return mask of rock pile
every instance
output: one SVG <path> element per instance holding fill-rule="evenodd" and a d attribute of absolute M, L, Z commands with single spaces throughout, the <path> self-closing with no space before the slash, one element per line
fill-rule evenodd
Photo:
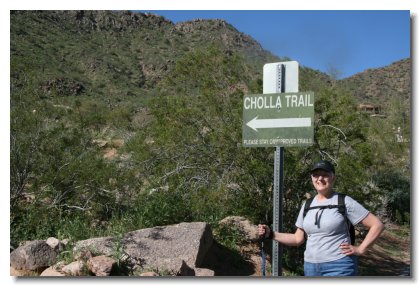
<path fill-rule="evenodd" d="M 99 276 L 122 275 L 153 276 L 167 275 L 178 276 L 214 276 L 214 272 L 209 269 L 199 268 L 203 263 L 206 254 L 213 242 L 212 232 L 208 224 L 201 222 L 193 222 L 167 226 L 144 229 L 130 232 L 121 237 L 100 237 L 76 242 L 73 248 L 71 257 L 73 261 L 64 262 L 59 259 L 67 242 L 51 238 L 45 240 L 28 241 L 10 253 L 11 276 L 39 275 L 44 276 L 83 276 L 92 275 Z"/>

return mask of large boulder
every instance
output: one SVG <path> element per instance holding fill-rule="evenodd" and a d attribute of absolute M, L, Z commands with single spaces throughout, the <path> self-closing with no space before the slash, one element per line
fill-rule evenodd
<path fill-rule="evenodd" d="M 36 240 L 34 241 L 30 241 L 20 246 L 16 249 L 10 254 L 10 264 L 14 269 L 21 270 L 37 270 L 49 267 L 55 263 L 59 252 L 58 247 L 53 248 L 44 240 Z"/>
<path fill-rule="evenodd" d="M 153 269 L 174 274 L 183 275 L 190 275 L 194 273 L 193 269 L 201 265 L 208 250 L 212 244 L 213 240 L 212 233 L 209 225 L 203 222 L 193 222 L 191 223 L 183 223 L 175 225 L 161 227 L 157 227 L 139 230 L 127 233 L 123 239 L 124 248 L 126 253 L 132 258 L 138 261 L 141 261 L 143 269 Z"/>

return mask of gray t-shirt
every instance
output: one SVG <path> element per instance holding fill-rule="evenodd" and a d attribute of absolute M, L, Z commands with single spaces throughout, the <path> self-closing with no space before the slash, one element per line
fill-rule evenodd
<path fill-rule="evenodd" d="M 314 209 L 309 210 L 303 220 L 304 205 L 303 203 L 295 225 L 305 231 L 307 235 L 306 249 L 304 253 L 304 259 L 306 262 L 317 263 L 329 262 L 339 259 L 347 255 L 341 253 L 340 244 L 344 242 L 351 242 L 346 221 L 343 215 L 339 213 L 338 208 Z M 367 217 L 369 211 L 356 201 L 350 197 L 346 195 L 345 199 L 345 203 L 347 210 L 347 217 L 354 226 Z M 338 194 L 334 193 L 332 197 L 319 203 L 316 197 L 312 201 L 311 207 L 321 205 L 338 205 Z"/>

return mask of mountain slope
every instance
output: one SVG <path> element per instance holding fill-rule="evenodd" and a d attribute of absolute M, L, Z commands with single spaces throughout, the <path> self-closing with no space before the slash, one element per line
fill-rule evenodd
<path fill-rule="evenodd" d="M 156 85 L 173 68 L 178 58 L 195 49 L 217 45 L 227 53 L 239 53 L 253 67 L 246 71 L 254 78 L 261 73 L 263 63 L 280 60 L 265 50 L 253 39 L 236 30 L 233 26 L 221 20 L 198 20 L 175 25 L 171 22 L 158 15 L 127 12 L 93 11 L 12 11 L 11 16 L 11 36 L 12 78 L 19 79 L 19 69 L 26 66 L 35 72 L 41 85 L 59 80 L 81 85 L 85 94 L 104 96 L 114 100 L 123 96 L 149 93 Z M 72 93 L 67 90 L 59 90 L 63 93 Z"/>
<path fill-rule="evenodd" d="M 367 103 L 382 104 L 392 98 L 396 97 L 403 101 L 409 101 L 411 96 L 411 59 L 403 59 L 385 67 L 374 69 L 370 69 L 339 81 L 339 85 L 350 90 L 358 99 L 360 102 Z"/>

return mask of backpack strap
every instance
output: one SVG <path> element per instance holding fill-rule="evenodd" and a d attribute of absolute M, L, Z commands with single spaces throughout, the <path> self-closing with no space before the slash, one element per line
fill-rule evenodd
<path fill-rule="evenodd" d="M 307 199 L 305 203 L 303 215 L 303 217 L 304 219 L 306 215 L 310 208 L 310 206 L 314 198 L 315 197 L 310 197 L 312 198 Z"/>
<path fill-rule="evenodd" d="M 340 193 L 338 193 L 338 210 L 346 219 L 347 217 L 346 213 L 345 196 L 347 195 Z"/>
<path fill-rule="evenodd" d="M 304 218 L 309 210 L 316 209 L 324 209 L 339 208 L 339 205 L 327 205 L 315 206 L 311 207 L 310 205 L 311 205 L 314 198 L 314 197 L 311 198 L 306 200 L 304 208 L 303 217 Z M 345 209 L 345 206 L 344 207 Z"/>
<path fill-rule="evenodd" d="M 355 242 L 355 230 L 354 226 L 348 218 L 347 215 L 347 209 L 345 203 L 345 194 L 338 193 L 338 211 L 343 215 L 346 220 L 350 236 L 352 246 Z"/>

